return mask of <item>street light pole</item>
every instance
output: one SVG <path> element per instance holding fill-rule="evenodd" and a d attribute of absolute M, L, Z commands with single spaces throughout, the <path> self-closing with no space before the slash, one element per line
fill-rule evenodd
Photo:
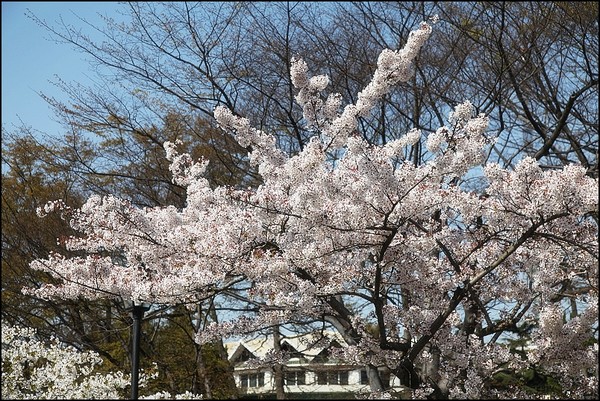
<path fill-rule="evenodd" d="M 128 308 L 131 312 L 133 320 L 132 335 L 133 339 L 131 361 L 132 361 L 131 368 L 131 400 L 137 400 L 138 396 L 139 370 L 140 336 L 141 338 L 141 322 L 145 312 L 151 307 L 144 303 L 138 305 L 134 303 L 128 304 L 133 305 Z"/>

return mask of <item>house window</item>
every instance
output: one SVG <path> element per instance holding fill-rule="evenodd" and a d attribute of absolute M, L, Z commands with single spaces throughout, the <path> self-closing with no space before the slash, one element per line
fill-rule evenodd
<path fill-rule="evenodd" d="M 369 383 L 367 371 L 364 369 L 363 368 L 360 372 L 360 384 L 363 385 L 368 385 Z"/>
<path fill-rule="evenodd" d="M 304 385 L 305 383 L 305 372 L 303 371 L 287 371 L 285 374 L 285 381 L 286 385 Z"/>
<path fill-rule="evenodd" d="M 317 375 L 317 383 L 320 385 L 324 385 L 328 384 L 327 372 L 318 372 Z"/>
<path fill-rule="evenodd" d="M 241 388 L 256 387 L 260 387 L 264 386 L 264 373 L 253 373 L 251 374 L 241 374 L 240 376 L 240 380 Z"/>
<path fill-rule="evenodd" d="M 329 371 L 325 372 L 317 372 L 317 383 L 320 385 L 348 385 L 348 379 L 349 375 L 348 371 Z"/>

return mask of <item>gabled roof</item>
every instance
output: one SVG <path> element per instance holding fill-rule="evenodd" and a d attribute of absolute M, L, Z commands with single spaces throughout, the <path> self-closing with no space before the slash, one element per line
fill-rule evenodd
<path fill-rule="evenodd" d="M 310 361 L 325 350 L 331 346 L 346 346 L 346 343 L 338 332 L 328 331 L 323 332 L 319 331 L 305 334 L 286 336 L 282 334 L 282 348 L 289 347 L 288 351 L 301 353 L 307 361 Z M 263 335 L 256 338 L 230 342 L 224 344 L 228 354 L 228 359 L 231 361 L 237 360 L 243 353 L 245 349 L 257 358 L 263 358 L 268 352 L 274 348 L 272 335 Z"/>
<path fill-rule="evenodd" d="M 257 356 L 254 354 L 249 350 L 242 344 L 240 344 L 242 343 L 238 344 L 237 348 L 231 348 L 231 352 L 230 353 L 230 348 L 227 347 L 227 343 L 225 346 L 227 350 L 228 354 L 228 359 L 231 361 L 238 360 L 246 353 L 250 354 L 253 358 Z M 246 361 L 246 358 L 242 359 Z"/>

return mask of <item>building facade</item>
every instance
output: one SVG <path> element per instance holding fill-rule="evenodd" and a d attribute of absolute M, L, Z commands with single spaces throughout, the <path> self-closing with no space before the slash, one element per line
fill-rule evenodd
<path fill-rule="evenodd" d="M 285 363 L 281 366 L 283 382 L 283 390 L 288 398 L 307 399 L 348 399 L 359 393 L 369 393 L 370 388 L 366 370 L 362 367 L 341 362 L 331 356 L 331 348 L 346 347 L 345 342 L 337 332 L 320 332 L 282 338 L 280 342 L 280 350 L 285 356 Z M 257 362 L 261 360 L 268 360 L 275 348 L 272 335 L 225 343 L 229 360 L 234 368 L 234 376 L 240 395 L 249 398 L 275 398 L 276 391 L 275 380 L 275 366 Z M 405 389 L 394 375 L 384 368 L 380 368 L 380 375 L 386 387 L 393 391 L 400 392 Z"/>

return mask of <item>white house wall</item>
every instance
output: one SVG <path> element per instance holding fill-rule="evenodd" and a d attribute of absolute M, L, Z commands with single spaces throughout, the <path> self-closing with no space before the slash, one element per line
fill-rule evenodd
<path fill-rule="evenodd" d="M 317 384 L 317 372 L 305 370 L 305 376 L 306 384 L 302 385 L 284 385 L 285 393 L 324 393 L 353 392 L 368 391 L 369 385 L 360 384 L 360 369 L 349 371 L 348 380 L 348 384 L 338 385 L 321 385 Z M 274 376 L 272 371 L 262 371 L 264 374 L 264 386 L 258 387 L 252 387 L 242 388 L 240 374 L 260 373 L 261 371 L 242 371 L 234 373 L 235 382 L 237 387 L 247 394 L 255 394 L 275 392 Z"/>

